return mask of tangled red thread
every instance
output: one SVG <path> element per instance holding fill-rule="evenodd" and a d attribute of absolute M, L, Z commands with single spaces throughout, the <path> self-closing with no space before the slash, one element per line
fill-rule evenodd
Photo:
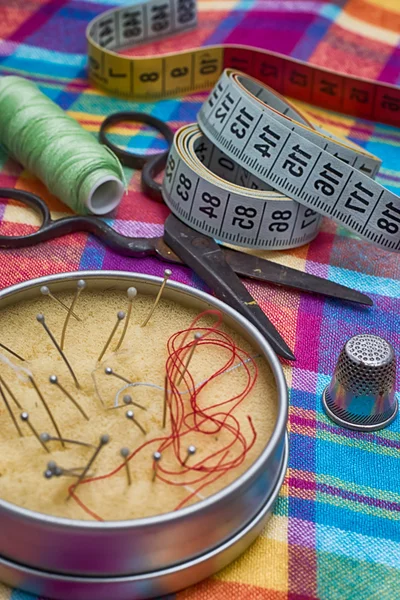
<path fill-rule="evenodd" d="M 133 451 L 127 460 L 132 462 L 139 453 L 151 446 L 165 457 L 168 452 L 173 452 L 177 468 L 171 469 L 163 465 L 163 460 L 157 463 L 153 462 L 156 478 L 168 485 L 190 487 L 190 494 L 174 508 L 178 510 L 193 498 L 199 495 L 202 490 L 242 464 L 257 439 L 257 434 L 250 416 L 247 416 L 250 434 L 246 436 L 234 412 L 250 393 L 256 383 L 258 371 L 254 358 L 244 350 L 238 347 L 229 335 L 219 330 L 222 320 L 222 312 L 210 309 L 201 313 L 194 319 L 189 328 L 173 334 L 167 342 L 166 378 L 168 394 L 166 398 L 170 427 L 170 433 L 145 442 Z M 204 381 L 196 384 L 187 363 L 188 357 L 195 343 L 198 348 L 217 347 L 221 349 L 221 355 L 227 355 L 226 362 L 216 371 Z M 238 367 L 245 375 L 244 384 L 233 396 L 211 405 L 203 405 L 204 391 L 214 382 Z M 198 460 L 195 455 L 187 462 L 187 446 L 195 436 L 200 442 L 199 447 L 209 447 L 206 441 L 201 445 L 201 436 L 216 436 L 221 447 Z M 98 521 L 104 520 L 88 508 L 74 492 L 76 484 L 72 484 L 69 489 L 71 496 L 85 512 Z M 81 486 L 113 477 L 125 467 L 124 461 L 110 473 L 82 481 Z M 204 317 L 214 316 L 216 320 L 212 327 L 200 327 L 199 323 Z M 196 333 L 202 336 L 198 339 L 193 339 Z"/>

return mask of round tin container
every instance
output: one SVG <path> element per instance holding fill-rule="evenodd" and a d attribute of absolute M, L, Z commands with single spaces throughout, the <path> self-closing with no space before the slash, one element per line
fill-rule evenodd
<path fill-rule="evenodd" d="M 164 292 L 164 298 L 201 311 L 214 307 L 223 313 L 225 323 L 249 341 L 268 363 L 276 383 L 277 420 L 273 434 L 260 455 L 245 473 L 221 491 L 193 505 L 168 514 L 127 521 L 91 522 L 54 517 L 24 509 L 0 499 L 0 578 L 9 583 L 37 593 L 55 598 L 103 599 L 146 598 L 180 589 L 211 574 L 240 554 L 255 537 L 269 512 L 281 486 L 287 463 L 286 434 L 287 410 L 287 387 L 279 360 L 268 343 L 254 326 L 233 309 L 208 294 L 179 283 L 169 281 Z M 56 275 L 25 282 L 0 292 L 0 308 L 38 296 L 41 285 L 49 285 L 54 293 L 70 289 L 75 291 L 77 279 L 85 278 L 89 290 L 120 289 L 124 291 L 134 284 L 139 294 L 156 295 L 162 280 L 157 277 L 125 272 L 91 271 Z"/>

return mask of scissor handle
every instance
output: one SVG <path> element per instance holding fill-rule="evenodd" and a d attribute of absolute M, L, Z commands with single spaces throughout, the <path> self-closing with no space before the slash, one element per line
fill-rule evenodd
<path fill-rule="evenodd" d="M 39 197 L 29 192 L 22 190 L 0 188 L 0 198 L 14 199 L 26 206 L 33 208 L 41 218 L 41 224 L 35 232 L 22 236 L 12 236 L 0 235 L 0 248 L 14 249 L 28 247 L 69 234 L 79 232 L 86 232 L 94 235 L 110 248 L 123 255 L 133 257 L 141 257 L 157 253 L 161 254 L 158 248 L 160 238 L 136 238 L 128 237 L 118 233 L 98 217 L 86 216 L 72 216 L 53 221 L 46 203 Z"/>
<path fill-rule="evenodd" d="M 114 113 L 108 116 L 101 124 L 99 134 L 99 141 L 113 151 L 123 165 L 134 169 L 141 170 L 149 160 L 162 155 L 166 152 L 148 155 L 138 154 L 122 148 L 112 143 L 108 138 L 106 134 L 106 129 L 112 125 L 125 121 L 142 123 L 152 127 L 161 133 L 165 140 L 169 149 L 172 143 L 174 137 L 174 133 L 167 123 L 151 115 L 137 112 L 124 111 Z"/>

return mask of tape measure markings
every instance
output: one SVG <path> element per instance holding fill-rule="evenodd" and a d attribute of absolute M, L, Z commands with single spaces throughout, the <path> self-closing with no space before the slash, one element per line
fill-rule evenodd
<path fill-rule="evenodd" d="M 141 100 L 156 99 L 211 89 L 225 68 L 238 69 L 274 88 L 284 95 L 340 112 L 395 125 L 400 125 L 400 91 L 396 86 L 341 74 L 276 53 L 240 45 L 209 46 L 157 56 L 135 57 L 117 54 L 119 50 L 154 41 L 192 29 L 197 25 L 197 11 L 196 0 L 149 0 L 129 7 L 114 8 L 98 16 L 87 26 L 87 36 L 89 51 L 89 72 L 91 80 L 107 91 Z"/>
<path fill-rule="evenodd" d="M 215 175 L 215 162 L 222 153 L 218 149 L 208 151 L 208 164 L 212 156 L 213 164 L 203 165 L 197 157 L 195 146 L 204 146 L 210 143 L 201 133 L 195 124 L 181 129 L 176 136 L 174 145 L 170 153 L 163 184 L 165 200 L 172 210 L 185 222 L 219 240 L 244 246 L 274 249 L 292 247 L 306 243 L 317 235 L 320 219 L 314 211 L 295 202 L 273 191 L 253 190 L 229 184 L 228 180 Z M 235 178 L 241 173 L 237 172 Z"/>
<path fill-rule="evenodd" d="M 400 199 L 364 174 L 331 154 L 297 133 L 299 126 L 285 126 L 275 116 L 274 111 L 253 97 L 241 83 L 246 77 L 228 72 L 221 77 L 222 81 L 229 79 L 230 85 L 216 86 L 212 102 L 205 102 L 198 115 L 198 122 L 203 132 L 228 155 L 280 191 L 329 217 L 337 207 L 336 220 L 366 237 L 366 231 L 372 228 L 378 233 L 387 232 L 378 244 L 387 247 L 399 249 Z M 252 122 L 258 122 L 258 127 L 251 128 Z M 382 202 L 378 203 L 377 197 L 381 197 Z M 224 108 L 218 114 L 218 107 Z"/>

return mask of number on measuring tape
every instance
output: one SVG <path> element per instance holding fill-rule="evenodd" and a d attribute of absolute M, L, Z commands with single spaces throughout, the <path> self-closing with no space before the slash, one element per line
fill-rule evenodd
<path fill-rule="evenodd" d="M 277 210 L 272 213 L 271 217 L 273 222 L 269 226 L 269 230 L 273 232 L 277 232 L 281 233 L 286 231 L 289 229 L 289 225 L 288 221 L 292 218 L 292 210 Z"/>
<path fill-rule="evenodd" d="M 188 24 L 196 19 L 196 4 L 195 0 L 178 0 L 177 7 L 177 20 L 179 24 Z"/>
<path fill-rule="evenodd" d="M 242 107 L 239 112 L 235 117 L 235 119 L 230 128 L 231 132 L 239 139 L 243 139 L 248 132 L 250 128 L 252 122 L 254 121 L 254 117 L 247 111 L 245 107 Z"/>
<path fill-rule="evenodd" d="M 115 43 L 115 30 L 114 19 L 113 15 L 103 19 L 99 21 L 98 28 L 98 41 L 100 46 L 105 48 L 109 47 Z"/>
<path fill-rule="evenodd" d="M 217 208 L 221 205 L 221 201 L 218 197 L 214 195 L 214 196 L 207 192 L 204 192 L 201 197 L 202 201 L 204 205 L 200 206 L 199 210 L 210 218 L 219 218 L 214 209 Z"/>
<path fill-rule="evenodd" d="M 179 197 L 185 202 L 189 200 L 189 191 L 190 191 L 192 187 L 192 183 L 189 177 L 186 177 L 182 172 L 179 176 L 179 181 L 176 187 L 176 192 Z"/>
<path fill-rule="evenodd" d="M 155 72 L 150 72 L 148 73 L 142 73 L 139 78 L 141 82 L 155 82 L 159 79 L 160 75 L 159 73 Z"/>
<path fill-rule="evenodd" d="M 254 219 L 257 215 L 257 210 L 252 207 L 246 207 L 242 205 L 238 205 L 235 209 L 235 216 L 232 220 L 232 225 L 238 225 L 242 229 L 252 229 L 254 226 Z"/>
<path fill-rule="evenodd" d="M 169 2 L 162 2 L 157 4 L 151 5 L 149 18 L 150 22 L 150 32 L 155 35 L 164 34 L 170 29 L 171 23 L 170 7 Z"/>
<path fill-rule="evenodd" d="M 143 17 L 143 9 L 139 8 L 135 10 L 126 10 L 121 13 L 122 33 L 122 38 L 124 43 L 135 42 L 140 41 L 144 34 Z"/>

